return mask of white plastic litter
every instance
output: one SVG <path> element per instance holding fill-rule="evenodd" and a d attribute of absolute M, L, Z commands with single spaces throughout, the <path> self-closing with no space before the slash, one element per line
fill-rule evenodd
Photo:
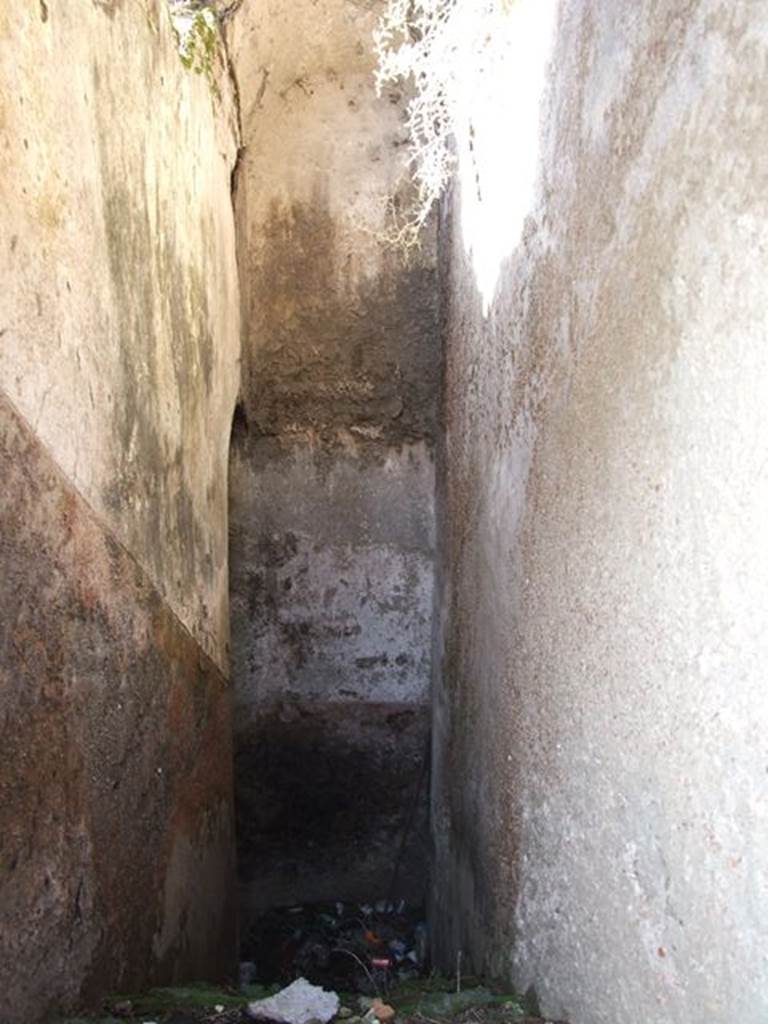
<path fill-rule="evenodd" d="M 308 1024 L 312 1021 L 327 1024 L 337 1014 L 339 1007 L 339 996 L 334 992 L 328 992 L 318 986 L 313 985 L 303 978 L 299 978 L 290 985 L 273 996 L 249 1003 L 247 1009 L 248 1015 L 257 1020 L 262 1019 L 285 1022 L 285 1024 Z"/>

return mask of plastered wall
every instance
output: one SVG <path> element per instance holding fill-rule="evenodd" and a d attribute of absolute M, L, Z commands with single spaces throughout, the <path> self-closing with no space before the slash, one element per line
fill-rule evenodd
<path fill-rule="evenodd" d="M 222 67 L 215 65 L 219 94 L 181 66 L 165 4 L 151 0 L 79 0 L 66 4 L 37 1 L 0 8 L 0 481 L 0 734 L 0 1020 L 22 1024 L 151 984 L 230 974 L 235 962 L 231 701 L 228 677 L 227 451 L 238 373 L 239 310 L 230 181 L 237 146 L 233 103 Z"/>
<path fill-rule="evenodd" d="M 133 552 L 195 639 L 225 668 L 228 629 L 226 500 L 228 432 L 238 380 L 239 310 L 229 179 L 237 148 L 234 105 L 224 74 L 216 102 L 205 77 L 185 72 L 175 48 L 168 13 L 162 0 L 85 0 L 57 6 L 37 2 L 4 9 L 0 17 L 3 80 L 1 161 L 3 218 L 0 378 L 3 388 L 68 477 L 118 539 Z"/>
<path fill-rule="evenodd" d="M 387 896 L 398 840 L 415 799 L 421 809 L 399 880 L 404 894 L 417 899 L 424 893 L 426 792 L 414 793 L 426 751 L 434 549 L 433 454 L 439 359 L 436 340 L 436 283 L 433 234 L 410 265 L 383 242 L 388 204 L 405 190 L 403 95 L 397 90 L 374 94 L 372 32 L 381 5 L 338 0 L 300 3 L 244 3 L 227 33 L 241 100 L 244 148 L 236 174 L 236 209 L 243 309 L 243 385 L 233 437 L 231 471 L 233 663 L 237 694 L 237 759 L 241 868 L 245 904 Z M 325 817 L 306 812 L 323 806 Z"/>
<path fill-rule="evenodd" d="M 490 314 L 484 319 L 455 209 L 445 233 L 446 352 L 445 421 L 438 476 L 440 537 L 433 789 L 434 933 L 444 967 L 463 949 L 466 963 L 536 990 L 545 1014 L 577 1024 L 678 1024 L 764 1021 L 768 1010 L 765 952 L 768 866 L 766 783 L 768 556 L 764 525 L 768 498 L 768 365 L 765 264 L 768 235 L 765 86 L 768 63 L 768 12 L 760 3 L 564 1 L 542 114 L 540 186 L 522 237 L 505 265 Z"/>

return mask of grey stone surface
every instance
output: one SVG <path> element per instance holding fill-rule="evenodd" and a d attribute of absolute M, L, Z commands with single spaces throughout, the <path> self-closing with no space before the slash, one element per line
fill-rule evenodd
<path fill-rule="evenodd" d="M 434 536 L 432 455 L 423 444 L 388 451 L 382 463 L 350 453 L 318 454 L 305 447 L 291 448 L 260 466 L 240 449 L 233 452 L 231 483 L 233 662 L 243 674 L 236 698 L 239 724 L 247 729 L 261 705 L 278 701 L 375 701 L 427 704 L 429 693 Z"/>
<path fill-rule="evenodd" d="M 458 228 L 447 261 L 446 431 L 439 476 L 441 535 L 433 825 L 436 854 L 434 924 L 444 965 L 454 965 L 458 948 L 476 966 L 537 989 L 544 1013 L 580 1024 L 758 1024 L 768 1016 L 766 787 L 768 556 L 764 526 L 768 497 L 768 364 L 765 265 L 768 237 L 765 77 L 768 58 L 768 9 L 761 3 L 579 2 L 562 3 L 553 74 L 541 121 L 542 177 L 524 235 L 505 267 L 492 311 L 485 320 Z"/>
<path fill-rule="evenodd" d="M 425 750 L 428 719 L 434 543 L 434 440 L 439 367 L 434 231 L 410 266 L 382 243 L 388 202 L 404 190 L 403 95 L 394 89 L 375 97 L 371 32 L 382 3 L 299 0 L 291 5 L 245 3 L 227 32 L 241 101 L 245 149 L 237 168 L 235 198 L 243 314 L 243 386 L 233 434 L 230 481 L 233 638 L 241 873 L 246 908 L 274 900 L 386 896 Z M 426 788 L 399 883 L 410 897 L 424 892 Z M 323 807 L 330 820 L 325 828 L 311 810 Z"/>

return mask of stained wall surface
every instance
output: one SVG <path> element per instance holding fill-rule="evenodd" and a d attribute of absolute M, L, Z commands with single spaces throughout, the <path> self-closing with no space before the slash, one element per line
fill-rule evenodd
<path fill-rule="evenodd" d="M 383 243 L 389 202 L 404 197 L 404 98 L 396 89 L 375 96 L 371 32 L 383 4 L 342 1 L 283 3 L 243 3 L 227 33 L 241 100 L 244 148 L 235 180 L 243 314 L 243 387 L 233 437 L 231 471 L 233 665 L 237 695 L 237 761 L 241 870 L 246 904 L 386 896 L 409 810 L 418 799 L 419 811 L 399 883 L 412 897 L 423 894 L 426 868 L 423 833 L 426 789 L 416 796 L 426 749 L 434 550 L 433 447 L 439 364 L 436 341 L 436 280 L 432 238 L 410 264 Z M 307 808 L 336 808 L 322 821 Z"/>
<path fill-rule="evenodd" d="M 231 694 L 228 681 L 185 630 L 137 562 L 106 529 L 60 471 L 27 425 L 4 398 L 0 407 L 0 469 L 7 492 L 0 506 L 3 572 L 0 576 L 3 628 L 0 637 L 0 721 L 3 735 L 0 775 L 0 1020 L 25 1024 L 83 1004 L 99 1007 L 102 996 L 138 991 L 152 983 L 232 976 L 235 959 L 235 928 L 232 796 Z"/>
<path fill-rule="evenodd" d="M 768 833 L 765 666 L 768 660 L 768 402 L 768 309 L 765 290 L 768 214 L 767 116 L 768 12 L 761 3 L 564 0 L 541 126 L 541 179 L 524 233 L 505 266 L 490 315 L 485 319 L 456 217 L 447 260 L 446 432 L 439 458 L 440 569 L 436 664 L 434 820 L 434 931 L 444 966 L 462 949 L 473 966 L 536 988 L 545 1014 L 577 1024 L 719 1024 L 763 1021 L 768 1013 Z"/>
<path fill-rule="evenodd" d="M 235 113 L 225 75 L 216 101 L 205 77 L 189 73 L 180 65 L 165 4 L 159 0 L 92 0 L 75 6 L 34 3 L 4 9 L 0 17 L 3 146 L 0 155 L 4 240 L 1 259 L 5 287 L 0 302 L 0 383 L 72 482 L 118 539 L 137 556 L 182 622 L 212 657 L 225 667 L 228 629 L 226 496 L 229 429 L 237 383 L 239 306 L 229 179 L 236 154 Z"/>
<path fill-rule="evenodd" d="M 0 1020 L 27 1024 L 55 1011 L 155 982 L 225 974 L 234 964 L 231 696 L 228 683 L 227 449 L 237 384 L 239 310 L 230 181 L 237 145 L 232 100 L 217 63 L 218 99 L 206 81 L 181 67 L 165 3 L 112 0 L 57 4 L 43 1 L 0 9 L 0 275 L 0 478 L 3 482 L 0 596 Z"/>

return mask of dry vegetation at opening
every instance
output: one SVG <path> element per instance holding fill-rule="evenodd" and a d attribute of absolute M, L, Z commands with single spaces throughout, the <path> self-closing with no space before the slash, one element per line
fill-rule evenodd
<path fill-rule="evenodd" d="M 387 239 L 406 252 L 418 245 L 423 226 L 453 175 L 455 164 L 452 142 L 463 100 L 462 79 L 469 68 L 481 68 L 486 50 L 492 43 L 499 17 L 507 13 L 514 0 L 390 0 L 374 32 L 374 46 L 378 61 L 376 84 L 379 92 L 389 83 L 404 82 L 410 86 L 411 96 L 407 110 L 407 126 L 409 134 L 409 168 L 415 188 L 415 198 L 405 211 L 390 206 L 391 224 Z"/>

